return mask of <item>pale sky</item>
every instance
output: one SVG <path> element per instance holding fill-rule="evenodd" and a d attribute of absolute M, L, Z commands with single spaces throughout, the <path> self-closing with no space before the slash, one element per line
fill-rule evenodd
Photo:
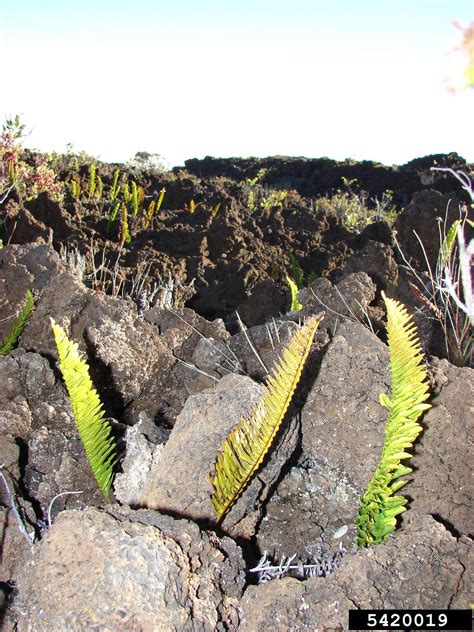
<path fill-rule="evenodd" d="M 445 80 L 460 68 L 454 50 L 461 36 L 452 23 L 456 20 L 466 27 L 474 17 L 473 0 L 134 0 L 0 0 L 0 116 L 19 114 L 32 132 L 24 144 L 45 151 L 65 151 L 66 143 L 106 161 L 128 161 L 138 150 L 161 154 L 169 166 L 184 164 L 186 158 L 283 155 L 377 160 L 386 164 L 400 164 L 424 155 L 454 151 L 474 163 L 474 136 L 472 128 L 474 89 L 450 95 Z"/>

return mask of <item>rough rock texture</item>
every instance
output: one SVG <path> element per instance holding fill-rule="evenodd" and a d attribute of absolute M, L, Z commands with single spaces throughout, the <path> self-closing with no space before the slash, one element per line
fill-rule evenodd
<path fill-rule="evenodd" d="M 404 529 L 396 532 L 384 544 L 359 551 L 354 555 L 346 555 L 340 568 L 327 578 L 313 577 L 303 582 L 288 577 L 248 588 L 241 602 L 242 621 L 239 627 L 239 632 L 278 632 L 310 630 L 329 631 L 348 629 L 348 610 L 353 608 L 378 609 L 425 609 L 468 608 L 472 598 L 470 593 L 473 577 L 472 568 L 473 560 L 471 540 L 464 536 L 458 540 L 431 517 L 411 511 L 410 519 L 405 521 Z"/>
<path fill-rule="evenodd" d="M 50 246 L 43 244 L 6 245 L 1 249 L 0 258 L 0 290 L 2 318 L 0 320 L 0 340 L 4 337 L 9 330 L 19 311 L 25 304 L 27 289 L 39 293 L 49 284 L 51 280 L 62 268 L 59 257 Z"/>
<path fill-rule="evenodd" d="M 435 270 L 440 244 L 440 236 L 437 218 L 443 220 L 446 216 L 448 228 L 459 215 L 459 201 L 452 196 L 442 195 L 439 191 L 431 190 L 416 192 L 410 204 L 399 214 L 393 228 L 397 231 L 397 238 L 404 256 L 421 264 L 422 270 L 426 268 L 424 254 L 418 240 L 413 233 L 415 230 L 423 246 L 432 270 Z"/>
<path fill-rule="evenodd" d="M 37 297 L 35 309 L 21 339 L 21 346 L 56 359 L 57 354 L 50 324 L 50 316 L 63 326 L 70 337 L 74 339 L 93 362 L 92 378 L 110 414 L 117 414 L 141 394 L 145 383 L 152 378 L 158 380 L 175 362 L 172 354 L 163 343 L 156 328 L 138 317 L 135 304 L 88 289 L 60 259 L 51 246 L 32 244 L 24 246 L 14 245 L 5 247 L 2 251 L 3 264 L 0 270 L 0 282 L 4 285 L 8 298 L 8 312 L 13 313 L 24 301 L 27 289 L 35 290 Z M 155 401 L 155 408 L 148 414 L 158 414 L 166 395 L 162 393 L 161 400 Z"/>
<path fill-rule="evenodd" d="M 144 313 L 145 320 L 153 325 L 160 333 L 160 340 L 165 344 L 169 351 L 178 361 L 158 375 L 154 375 L 142 385 L 142 391 L 127 410 L 126 415 L 127 419 L 133 422 L 142 414 L 155 419 L 167 427 L 172 427 L 185 402 L 190 395 L 212 387 L 219 378 L 235 369 L 234 359 L 229 353 L 227 346 L 229 335 L 220 319 L 210 322 L 187 308 L 172 311 L 153 308 Z M 160 410 L 156 410 L 156 401 L 160 401 Z"/>
<path fill-rule="evenodd" d="M 24 483 L 30 497 L 35 499 L 45 512 L 53 496 L 64 491 L 80 490 L 84 492 L 81 499 L 69 497 L 67 502 L 100 502 L 100 497 L 80 440 L 65 387 L 55 374 L 44 357 L 38 354 L 18 349 L 5 357 L 0 357 L 0 430 L 16 438 L 24 448 Z M 0 459 L 5 460 L 5 455 L 0 450 Z"/>
<path fill-rule="evenodd" d="M 120 503 L 135 507 L 140 506 L 140 500 L 143 492 L 143 488 L 151 474 L 152 469 L 156 467 L 162 453 L 163 445 L 168 437 L 157 435 L 157 428 L 143 411 L 139 416 L 139 421 L 133 426 L 127 429 L 125 437 L 126 453 L 121 463 L 121 472 L 116 474 L 113 485 L 115 497 Z"/>
<path fill-rule="evenodd" d="M 0 432 L 9 433 L 16 437 L 26 439 L 33 429 L 37 429 L 44 425 L 64 431 L 66 426 L 67 430 L 71 429 L 70 421 L 63 415 L 69 408 L 68 399 L 64 389 L 58 382 L 46 359 L 39 354 L 26 352 L 22 349 L 17 349 L 5 357 L 0 357 Z"/>
<path fill-rule="evenodd" d="M 255 379 L 262 380 L 266 377 L 273 364 L 276 356 L 280 356 L 283 349 L 287 346 L 290 339 L 298 327 L 296 323 L 288 320 L 274 319 L 269 323 L 249 328 L 234 335 L 229 342 L 229 348 L 237 358 L 239 362 L 239 366 L 243 367 L 244 371 Z"/>
<path fill-rule="evenodd" d="M 412 482 L 406 488 L 406 493 L 412 500 L 413 509 L 434 515 L 449 529 L 454 529 L 455 533 L 473 536 L 473 509 L 474 487 L 471 467 L 474 450 L 474 405 L 472 395 L 474 391 L 474 373 L 472 369 L 454 367 L 445 360 L 435 361 L 433 398 L 430 402 L 432 406 L 423 419 L 423 424 L 426 429 L 419 439 L 411 464 L 415 471 Z"/>
<path fill-rule="evenodd" d="M 169 440 L 164 447 L 143 488 L 140 505 L 205 522 L 215 520 L 215 513 L 210 499 L 212 492 L 209 476 L 219 449 L 228 433 L 259 399 L 262 388 L 250 379 L 239 375 L 229 375 L 221 380 L 215 388 L 190 397 L 177 420 Z M 257 515 L 252 515 L 255 505 L 259 505 L 268 494 L 270 486 L 278 476 L 283 465 L 295 448 L 297 437 L 297 423 L 293 420 L 282 432 L 267 464 L 253 480 L 247 489 L 223 522 L 223 529 L 234 534 L 252 535 Z"/>
<path fill-rule="evenodd" d="M 324 195 L 341 187 L 343 178 L 349 180 L 356 179 L 363 190 L 369 192 L 371 196 L 380 196 L 388 189 L 394 191 L 396 200 L 405 201 L 415 192 L 426 186 L 432 186 L 442 191 L 452 191 L 455 187 L 446 174 L 429 171 L 432 165 L 466 169 L 465 160 L 453 152 L 449 154 L 437 154 L 416 159 L 400 166 L 387 166 L 371 161 L 357 162 L 349 159 L 341 163 L 326 157 L 314 158 L 279 156 L 263 158 L 221 158 L 208 156 L 203 159 L 190 159 L 185 161 L 185 168 L 187 172 L 206 178 L 221 176 L 237 180 L 254 178 L 262 168 L 265 173 L 264 181 L 277 188 L 295 188 L 301 195 L 314 197 Z M 178 173 L 184 168 L 175 166 L 174 171 Z"/>
<path fill-rule="evenodd" d="M 15 504 L 24 519 L 24 525 L 28 533 L 33 532 L 34 516 L 31 506 L 18 492 L 18 483 L 20 479 L 19 458 L 19 447 L 11 435 L 0 435 L 0 471 L 2 475 L 0 482 L 0 521 L 1 563 L 0 582 L 4 584 L 14 584 L 18 576 L 23 570 L 25 561 L 30 553 L 30 545 L 27 538 L 20 530 L 17 519 L 11 505 L 11 493 L 15 499 Z M 5 480 L 8 487 L 8 492 L 5 485 Z"/>
<path fill-rule="evenodd" d="M 360 495 L 364 492 L 379 460 L 384 438 L 386 411 L 379 403 L 379 394 L 390 390 L 388 348 L 369 331 L 357 323 L 345 322 L 339 328 L 322 361 L 319 372 L 301 414 L 302 438 L 301 453 L 297 463 L 279 484 L 266 509 L 266 515 L 257 537 L 260 548 L 278 556 L 296 553 L 305 560 L 320 549 L 320 537 L 331 544 L 333 535 L 343 524 L 350 527 L 342 540 L 348 547 L 354 539 L 354 520 L 357 515 Z M 472 451 L 472 412 L 469 400 L 459 397 L 458 384 L 463 383 L 469 393 L 473 373 L 468 369 L 457 369 L 443 362 L 436 375 L 439 385 L 431 402 L 433 407 L 423 418 L 424 431 L 417 441 L 412 462 L 416 470 L 407 478 L 414 481 L 405 487 L 403 493 L 413 500 L 414 507 L 435 515 L 460 533 L 468 534 L 472 520 L 472 488 L 469 462 Z"/>
<path fill-rule="evenodd" d="M 271 556 L 296 553 L 304 561 L 326 555 L 342 541 L 349 552 L 340 570 L 326 580 L 284 581 L 249 589 L 243 603 L 247 629 L 335 629 L 349 605 L 453 607 L 466 605 L 467 550 L 472 500 L 470 457 L 472 371 L 433 361 L 433 408 L 424 416 L 425 431 L 416 444 L 411 464 L 415 469 L 404 491 L 411 504 L 400 529 L 385 546 L 352 556 L 358 501 L 379 459 L 386 418 L 377 396 L 390 388 L 387 348 L 362 326 L 340 320 L 370 320 L 382 332 L 379 292 L 383 287 L 412 307 L 414 303 L 388 224 L 377 222 L 357 233 L 349 231 L 332 203 L 313 197 L 340 189 L 343 178 L 356 178 L 371 198 L 390 188 L 399 209 L 423 186 L 438 190 L 420 192 L 399 216 L 396 226 L 405 255 L 414 262 L 423 259 L 412 231 L 418 231 L 432 263 L 439 247 L 437 215 L 444 218 L 449 191 L 465 199 L 453 176 L 428 171 L 433 162 L 461 169 L 470 167 L 456 155 L 426 157 L 396 169 L 377 164 L 281 158 L 190 162 L 199 177 L 178 170 L 171 174 L 147 173 L 120 166 L 123 177 L 144 187 L 147 198 L 166 187 L 165 203 L 148 226 L 145 213 L 129 214 L 130 244 L 119 245 L 119 221 L 109 230 L 105 206 L 84 196 L 55 204 L 45 195 L 21 205 L 14 191 L 1 207 L 3 247 L 0 251 L 0 338 L 6 334 L 31 288 L 36 296 L 36 307 L 15 351 L 0 361 L 0 461 L 28 528 L 40 533 L 49 501 L 59 492 L 81 490 L 83 494 L 58 498 L 53 512 L 103 503 L 79 440 L 59 371 L 49 317 L 54 317 L 87 355 L 95 385 L 112 420 L 121 450 L 124 433 L 127 450 L 114 482 L 118 501 L 136 507 L 148 503 L 174 515 L 108 506 L 108 514 L 91 510 L 61 513 L 45 541 L 35 546 L 34 565 L 25 570 L 24 563 L 33 555 L 11 511 L 12 502 L 0 481 L 1 588 L 12 602 L 19 586 L 16 613 L 24 629 L 181 630 L 236 629 L 243 578 L 241 554 L 233 542 L 200 532 L 197 526 L 174 518 L 184 514 L 206 524 L 214 520 L 208 474 L 224 438 L 261 394 L 258 384 L 235 374 L 246 371 L 257 381 L 267 372 L 251 349 L 247 336 L 268 368 L 287 341 L 299 318 L 328 309 L 293 403 L 301 418 L 287 419 L 263 466 L 219 529 L 245 542 L 248 557 L 266 548 Z M 298 293 L 304 309 L 283 316 L 289 297 L 286 275 L 291 272 L 292 257 L 296 257 L 306 280 L 318 280 Z M 429 355 L 445 354 L 431 320 L 424 318 L 422 340 Z M 73 174 L 66 164 L 61 179 L 79 178 L 83 193 L 91 179 L 87 164 Z M 108 194 L 115 166 L 97 164 Z M 256 208 L 251 208 L 249 181 L 267 168 L 253 191 Z M 10 613 L 0 623 L 9 632 L 18 628 Z M 286 198 L 275 205 L 271 197 L 284 187 Z M 242 333 L 236 311 L 249 328 Z M 157 308 L 148 309 L 154 288 Z M 200 170 L 217 176 L 203 181 Z M 457 201 L 449 209 L 457 214 Z"/>
<path fill-rule="evenodd" d="M 360 271 L 346 276 L 335 285 L 329 279 L 321 277 L 317 279 L 307 287 L 298 292 L 298 299 L 303 306 L 301 315 L 308 316 L 323 311 L 325 317 L 319 327 L 334 332 L 341 319 L 345 318 L 366 323 L 368 318 L 380 318 L 380 312 L 371 306 L 376 294 L 376 287 L 369 275 L 365 272 Z"/>
<path fill-rule="evenodd" d="M 209 631 L 235 629 L 238 622 L 238 603 L 243 587 L 243 564 L 239 548 L 230 538 L 219 539 L 213 534 L 201 533 L 196 525 L 183 520 L 177 521 L 157 513 L 142 511 L 110 514 L 93 509 L 82 511 L 65 511 L 60 514 L 45 538 L 35 549 L 35 554 L 20 584 L 20 601 L 16 605 L 20 615 L 19 630 L 25 632 L 93 629 L 150 632 L 158 630 Z"/>
<path fill-rule="evenodd" d="M 377 285 L 381 289 L 391 294 L 395 291 L 398 281 L 398 267 L 394 257 L 393 249 L 389 245 L 371 240 L 368 240 L 360 250 L 349 258 L 341 273 L 343 275 L 361 272 L 368 274 Z"/>
<path fill-rule="evenodd" d="M 48 288 L 39 299 L 22 341 L 24 345 L 37 349 L 40 353 L 57 356 L 49 322 L 49 315 L 65 328 L 68 335 L 79 343 L 80 347 L 95 360 L 96 373 L 92 375 L 104 401 L 113 406 L 112 411 L 120 410 L 141 393 L 145 381 L 169 367 L 174 361 L 169 351 L 161 341 L 155 328 L 138 317 L 135 305 L 88 289 L 66 271 L 51 280 Z"/>

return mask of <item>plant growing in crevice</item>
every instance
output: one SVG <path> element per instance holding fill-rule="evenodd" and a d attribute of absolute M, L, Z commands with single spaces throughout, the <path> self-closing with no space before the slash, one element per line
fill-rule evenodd
<path fill-rule="evenodd" d="M 474 227 L 468 216 L 467 204 L 459 207 L 459 217 L 449 226 L 446 216 L 438 219 L 439 235 L 439 248 L 435 266 L 431 265 L 423 243 L 418 234 L 414 231 L 415 236 L 420 245 L 425 263 L 425 270 L 420 272 L 410 263 L 397 241 L 397 247 L 405 264 L 405 268 L 410 276 L 409 285 L 414 295 L 422 306 L 421 310 L 438 322 L 442 332 L 446 356 L 451 363 L 460 366 L 472 366 L 473 358 L 474 296 L 472 286 L 472 260 L 474 256 L 474 238 L 466 244 L 465 235 L 467 230 Z M 469 177 L 462 172 L 446 168 L 432 168 L 432 170 L 448 172 L 457 178 L 471 199 L 471 207 L 474 207 L 474 189 Z"/>
<path fill-rule="evenodd" d="M 298 290 L 297 284 L 287 275 L 287 282 L 289 287 L 291 299 L 290 307 L 290 311 L 298 311 L 302 309 L 302 304 L 298 300 L 297 294 Z"/>
<path fill-rule="evenodd" d="M 127 207 L 124 205 L 122 205 L 121 210 L 121 221 L 119 234 L 119 238 L 120 250 L 125 246 L 123 245 L 128 245 L 131 241 L 131 236 L 129 231 L 128 216 Z"/>
<path fill-rule="evenodd" d="M 119 169 L 115 169 L 113 175 L 111 187 L 109 195 L 109 201 L 111 202 L 115 202 L 120 192 L 121 186 L 119 183 L 120 174 L 120 170 Z"/>
<path fill-rule="evenodd" d="M 307 286 L 311 284 L 316 278 L 316 273 L 312 271 L 308 274 L 306 280 L 305 277 L 304 272 L 298 260 L 294 254 L 290 254 L 291 270 L 291 275 L 296 285 L 298 290 L 302 289 Z"/>
<path fill-rule="evenodd" d="M 117 201 L 113 206 L 107 221 L 107 233 L 110 237 L 111 231 L 112 233 L 113 224 L 121 207 L 121 202 Z"/>
<path fill-rule="evenodd" d="M 370 198 L 368 192 L 359 189 L 357 180 L 342 177 L 342 186 L 333 195 L 316 200 L 315 205 L 317 209 L 326 210 L 336 215 L 344 226 L 351 231 L 359 233 L 368 225 L 376 221 L 384 221 L 392 225 L 397 215 L 397 211 L 393 201 L 393 192 L 389 190 L 384 191 L 381 198 Z"/>
<path fill-rule="evenodd" d="M 298 383 L 316 331 L 322 317 L 314 316 L 295 332 L 283 352 L 281 357 L 275 364 L 266 382 L 266 386 L 261 398 L 253 408 L 248 416 L 242 418 L 223 443 L 216 460 L 213 473 L 210 478 L 214 490 L 211 500 L 217 515 L 217 523 L 221 522 L 231 507 L 248 484 L 262 463 L 274 440 L 292 399 Z"/>
<path fill-rule="evenodd" d="M 14 322 L 12 326 L 4 338 L 0 343 L 0 356 L 8 355 L 14 348 L 17 343 L 18 339 L 25 328 L 34 308 L 34 294 L 28 289 L 26 296 L 26 302 L 20 313 Z"/>
<path fill-rule="evenodd" d="M 97 174 L 96 166 L 95 164 L 91 164 L 89 170 L 89 178 L 88 197 L 90 202 L 94 197 L 94 196 L 96 189 L 97 182 L 96 178 Z"/>
<path fill-rule="evenodd" d="M 163 187 L 159 194 L 155 192 L 148 208 L 144 225 L 144 229 L 148 229 L 152 222 L 153 218 L 159 211 L 163 202 L 164 196 L 167 188 Z"/>
<path fill-rule="evenodd" d="M 213 222 L 217 215 L 221 207 L 221 202 L 217 202 L 212 209 L 211 214 L 211 223 Z"/>
<path fill-rule="evenodd" d="M 361 498 L 361 505 L 356 523 L 358 530 L 357 544 L 361 547 L 382 542 L 396 529 L 396 516 L 406 510 L 407 498 L 395 494 L 408 482 L 400 477 L 412 472 L 411 468 L 401 464 L 401 461 L 411 457 L 410 449 L 422 429 L 417 419 L 432 406 L 425 403 L 429 396 L 427 373 L 423 365 L 423 356 L 413 321 L 404 306 L 382 294 L 387 310 L 387 326 L 392 387 L 391 398 L 384 394 L 380 394 L 380 403 L 389 410 L 385 433 L 384 444 L 380 462 L 373 475 L 366 492 Z"/>
<path fill-rule="evenodd" d="M 246 199 L 247 207 L 252 214 L 259 210 L 268 210 L 273 207 L 282 207 L 283 203 L 287 196 L 287 191 L 282 190 L 274 191 L 269 191 L 261 183 L 266 173 L 266 169 L 260 169 L 254 178 L 250 178 L 245 181 L 244 193 L 246 194 Z"/>
<path fill-rule="evenodd" d="M 113 472 L 116 459 L 115 452 L 115 442 L 111 436 L 111 429 L 104 416 L 103 406 L 90 378 L 88 365 L 79 352 L 77 343 L 69 340 L 62 327 L 57 324 L 51 318 L 51 324 L 58 353 L 60 369 L 69 395 L 71 406 L 81 440 L 88 460 L 99 487 L 108 502 L 113 478 Z"/>

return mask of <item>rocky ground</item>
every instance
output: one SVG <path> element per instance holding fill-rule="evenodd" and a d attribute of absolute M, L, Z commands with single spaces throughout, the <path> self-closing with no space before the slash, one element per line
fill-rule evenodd
<path fill-rule="evenodd" d="M 24 631 L 101 630 L 147 631 L 178 630 L 347 630 L 348 608 L 467 608 L 472 601 L 472 396 L 474 379 L 468 352 L 461 358 L 447 345 L 438 321 L 410 283 L 406 260 L 421 274 L 427 263 L 414 229 L 433 268 L 439 253 L 439 216 L 448 227 L 470 200 L 452 175 L 429 170 L 435 164 L 471 172 L 463 159 L 453 154 L 419 159 L 400 167 L 296 158 L 191 160 L 171 173 L 139 171 L 120 165 L 97 165 L 105 187 L 101 197 L 90 193 L 90 165 L 59 165 L 68 191 L 63 201 L 53 202 L 46 193 L 28 201 L 11 194 L 1 207 L 4 246 L 0 251 L 0 341 L 6 335 L 29 290 L 35 292 L 36 306 L 15 350 L 0 359 L 0 464 L 33 543 L 18 528 L 12 497 L 0 482 L 2 551 L 3 629 Z M 383 545 L 357 550 L 354 524 L 360 500 L 380 456 L 386 417 L 377 397 L 390 389 L 388 349 L 384 341 L 382 290 L 408 305 L 416 318 L 431 377 L 431 407 L 410 463 L 415 469 L 405 490 L 411 504 L 398 529 Z M 209 475 L 222 440 L 260 396 L 263 378 L 303 317 L 325 311 L 293 408 L 263 466 L 219 528 L 215 524 Z M 84 454 L 58 367 L 49 317 L 61 324 L 85 353 L 121 451 L 110 504 L 104 503 Z M 110 222 L 112 176 L 118 167 L 123 181 L 135 181 L 145 192 L 136 215 L 131 204 L 126 221 L 131 239 L 125 239 L 124 202 L 116 219 Z M 296 555 L 293 571 L 260 584 L 263 573 L 251 572 L 265 552 L 273 562 Z M 287 277 L 300 274 L 299 311 L 291 311 Z M 147 208 L 165 187 L 162 209 L 147 219 Z M 51 499 L 68 490 L 82 493 L 58 497 L 48 515 Z M 390 189 L 390 208 L 380 204 Z M 313 565 L 312 577 L 302 566 Z M 82 192 L 69 185 L 75 179 Z"/>

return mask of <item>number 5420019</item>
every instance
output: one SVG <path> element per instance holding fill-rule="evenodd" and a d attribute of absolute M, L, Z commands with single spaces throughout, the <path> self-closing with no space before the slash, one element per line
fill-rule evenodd
<path fill-rule="evenodd" d="M 349 630 L 430 630 L 471 630 L 472 618 L 472 610 L 349 610 Z"/>

